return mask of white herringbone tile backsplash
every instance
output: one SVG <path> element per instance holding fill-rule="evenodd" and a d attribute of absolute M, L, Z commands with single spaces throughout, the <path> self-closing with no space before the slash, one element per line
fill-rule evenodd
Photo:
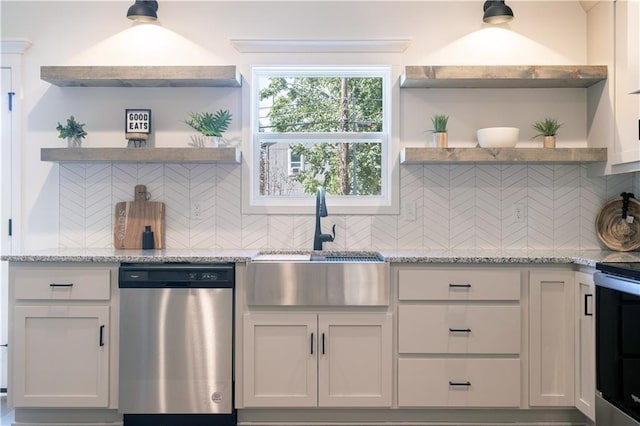
<path fill-rule="evenodd" d="M 340 215 L 330 214 L 324 221 L 325 231 L 336 223 L 336 241 L 325 246 L 329 249 L 476 249 L 601 248 L 594 230 L 595 218 L 604 203 L 624 191 L 640 192 L 640 173 L 601 177 L 588 177 L 585 165 L 412 165 L 400 167 L 400 215 Z M 59 245 L 64 248 L 112 248 L 114 207 L 117 202 L 133 200 L 135 184 L 145 184 L 153 201 L 163 201 L 166 206 L 166 247 L 174 248 L 312 249 L 314 219 L 312 215 L 241 215 L 241 167 L 236 165 L 189 164 L 69 164 L 60 164 Z M 525 214 L 522 221 L 513 221 L 513 205 L 523 206 Z M 194 204 L 198 205 L 198 216 L 191 215 Z"/>

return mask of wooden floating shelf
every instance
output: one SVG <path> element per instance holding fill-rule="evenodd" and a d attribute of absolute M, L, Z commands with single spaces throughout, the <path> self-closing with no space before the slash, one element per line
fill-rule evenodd
<path fill-rule="evenodd" d="M 432 148 L 408 147 L 401 150 L 400 164 L 458 163 L 584 163 L 603 162 L 607 160 L 607 148 L 484 148 Z"/>
<path fill-rule="evenodd" d="M 607 66 L 598 66 L 585 65 L 583 66 L 406 66 L 401 79 L 400 88 L 585 88 L 607 79 Z"/>
<path fill-rule="evenodd" d="M 41 79 L 57 86 L 64 87 L 241 87 L 241 76 L 236 66 L 229 66 L 41 66 Z"/>
<path fill-rule="evenodd" d="M 96 163 L 103 162 L 126 163 L 232 163 L 239 164 L 241 159 L 241 153 L 239 149 L 234 147 L 222 147 L 218 148 L 41 148 L 41 161 L 58 162 L 71 162 Z"/>

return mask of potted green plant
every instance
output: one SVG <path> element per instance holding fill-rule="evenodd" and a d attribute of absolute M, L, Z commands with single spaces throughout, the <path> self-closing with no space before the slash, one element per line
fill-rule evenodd
<path fill-rule="evenodd" d="M 208 112 L 196 113 L 192 111 L 189 115 L 189 119 L 185 121 L 186 124 L 200 133 L 205 140 L 210 140 L 210 145 L 214 147 L 218 146 L 223 134 L 228 128 L 231 122 L 232 116 L 231 111 L 219 109 L 215 114 Z M 196 146 L 206 146 L 202 138 L 194 140 Z"/>
<path fill-rule="evenodd" d="M 563 125 L 555 119 L 551 118 L 546 118 L 539 121 L 534 122 L 532 126 L 538 133 L 532 138 L 536 138 L 542 136 L 543 138 L 543 147 L 548 148 L 555 148 L 556 144 L 556 137 L 558 129 Z"/>
<path fill-rule="evenodd" d="M 448 115 L 441 114 L 437 114 L 432 117 L 432 122 L 433 128 L 431 131 L 433 135 L 434 146 L 440 148 L 446 148 L 448 145 L 448 135 L 447 131 Z"/>
<path fill-rule="evenodd" d="M 73 115 L 67 119 L 66 125 L 62 125 L 59 121 L 56 128 L 59 132 L 59 138 L 66 139 L 68 143 L 68 147 L 81 147 L 82 139 L 86 138 L 87 132 L 83 129 L 86 124 L 77 122 Z"/>

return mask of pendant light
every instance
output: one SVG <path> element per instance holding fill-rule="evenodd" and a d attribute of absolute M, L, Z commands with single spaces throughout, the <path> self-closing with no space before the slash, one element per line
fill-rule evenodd
<path fill-rule="evenodd" d="M 132 20 L 135 22 L 152 22 L 157 20 L 157 16 L 158 2 L 154 0 L 135 0 L 135 2 L 128 10 L 127 14 L 127 18 Z"/>
<path fill-rule="evenodd" d="M 505 4 L 504 0 L 487 0 L 484 4 L 484 11 L 483 22 L 491 24 L 500 24 L 508 22 L 512 20 L 514 16 L 511 8 Z"/>

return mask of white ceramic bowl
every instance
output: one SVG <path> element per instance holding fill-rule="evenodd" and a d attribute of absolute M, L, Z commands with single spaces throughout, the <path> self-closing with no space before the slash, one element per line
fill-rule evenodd
<path fill-rule="evenodd" d="M 519 132 L 519 128 L 509 127 L 490 127 L 490 128 L 477 129 L 477 139 L 480 146 L 484 148 L 494 148 L 515 147 L 518 142 Z"/>

